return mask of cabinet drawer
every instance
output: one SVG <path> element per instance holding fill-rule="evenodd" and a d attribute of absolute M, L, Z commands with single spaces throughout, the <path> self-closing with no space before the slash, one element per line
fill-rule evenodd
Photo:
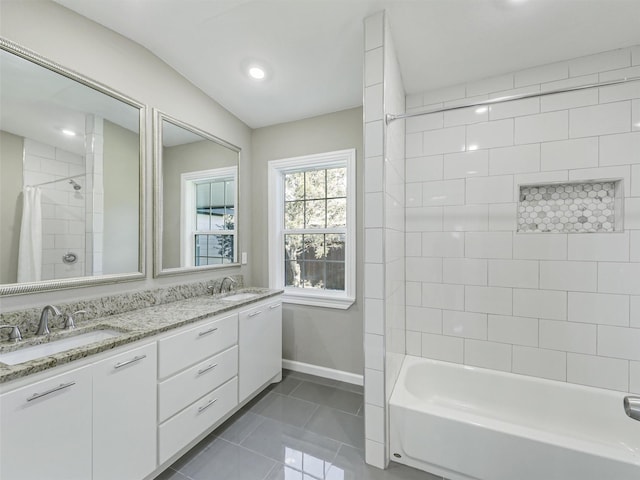
<path fill-rule="evenodd" d="M 195 327 L 159 341 L 158 346 L 158 376 L 162 379 L 228 348 L 237 343 L 238 333 L 237 313 L 208 322 L 202 323 Z"/>
<path fill-rule="evenodd" d="M 163 422 L 168 418 L 207 393 L 213 390 L 231 378 L 237 375 L 238 369 L 238 347 L 235 346 L 198 364 L 158 384 L 159 412 L 159 421 Z"/>
<path fill-rule="evenodd" d="M 203 397 L 169 420 L 159 426 L 158 434 L 159 438 L 159 464 L 163 463 L 194 439 L 213 425 L 237 405 L 237 376 L 228 382 L 209 394 Z"/>

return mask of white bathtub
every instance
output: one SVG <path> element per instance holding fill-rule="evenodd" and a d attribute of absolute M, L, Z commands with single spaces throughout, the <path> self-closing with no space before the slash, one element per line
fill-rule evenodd
<path fill-rule="evenodd" d="M 624 394 L 582 386 L 407 356 L 390 400 L 390 443 L 392 460 L 455 480 L 640 480 L 640 423 L 626 416 L 623 406 Z"/>

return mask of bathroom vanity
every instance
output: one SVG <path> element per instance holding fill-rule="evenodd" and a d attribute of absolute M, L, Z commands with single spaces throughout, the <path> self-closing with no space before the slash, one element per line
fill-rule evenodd
<path fill-rule="evenodd" d="M 20 480 L 39 478 L 73 480 L 152 479 L 271 383 L 281 380 L 281 335 L 282 315 L 280 290 L 254 289 L 238 294 L 226 296 L 200 296 L 105 317 L 78 328 L 78 334 L 87 328 L 109 328 L 123 334 L 57 354 L 9 366 L 0 363 L 0 478 Z"/>

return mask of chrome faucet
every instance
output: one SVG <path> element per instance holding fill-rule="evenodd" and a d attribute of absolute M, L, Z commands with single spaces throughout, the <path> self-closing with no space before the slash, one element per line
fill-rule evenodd
<path fill-rule="evenodd" d="M 635 396 L 628 396 L 624 398 L 623 403 L 626 415 L 633 419 L 640 421 L 640 397 Z"/>
<path fill-rule="evenodd" d="M 56 317 L 61 315 L 60 310 L 56 306 L 50 305 L 46 305 L 43 309 L 41 313 L 39 324 L 36 335 L 46 335 L 50 333 L 48 325 L 49 319 L 49 312 L 52 312 Z"/>
<path fill-rule="evenodd" d="M 227 291 L 231 291 L 232 284 L 233 285 L 237 283 L 232 277 L 227 276 L 223 278 L 220 284 L 219 294 L 220 292 L 222 294 L 225 281 L 228 280 L 230 281 L 229 287 Z"/>
<path fill-rule="evenodd" d="M 11 332 L 9 334 L 8 340 L 12 342 L 16 343 L 21 340 L 22 340 L 22 336 L 19 327 L 15 325 L 0 325 L 0 329 L 11 329 Z"/>

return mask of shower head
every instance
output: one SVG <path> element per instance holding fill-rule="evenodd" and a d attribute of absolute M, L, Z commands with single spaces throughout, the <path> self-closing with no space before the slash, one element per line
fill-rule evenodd
<path fill-rule="evenodd" d="M 74 189 L 74 190 L 78 191 L 82 188 L 81 185 L 76 182 L 72 179 L 70 179 L 69 182 L 69 184 L 72 184 Z"/>

